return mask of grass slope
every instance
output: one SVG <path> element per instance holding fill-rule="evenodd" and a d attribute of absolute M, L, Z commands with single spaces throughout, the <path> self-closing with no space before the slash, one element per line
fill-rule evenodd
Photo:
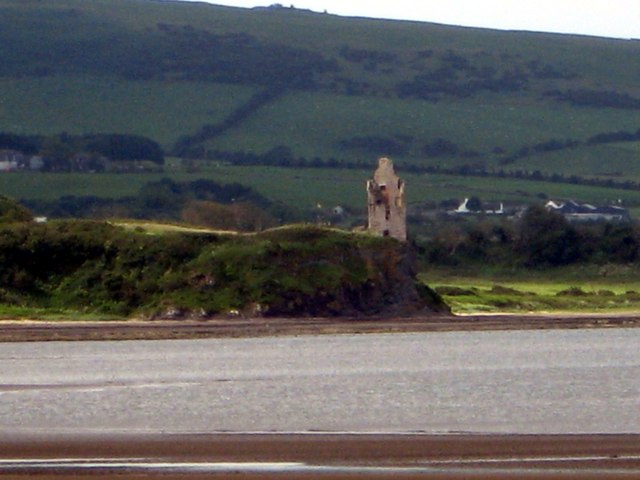
<path fill-rule="evenodd" d="M 283 97 L 259 111 L 240 126 L 209 142 L 208 146 L 213 149 L 234 150 L 240 145 L 247 150 L 263 152 L 278 145 L 289 145 L 295 153 L 310 158 L 314 156 L 352 160 L 370 157 L 375 153 L 362 149 L 344 150 L 339 141 L 355 137 L 382 136 L 394 139 L 406 137 L 407 153 L 392 155 L 399 164 L 452 166 L 480 161 L 495 169 L 535 168 L 539 162 L 544 162 L 548 154 L 533 154 L 505 168 L 499 164 L 500 157 L 491 153 L 496 146 L 508 152 L 514 152 L 523 146 L 533 145 L 558 137 L 585 141 L 591 136 L 612 130 L 636 131 L 640 127 L 639 112 L 632 110 L 582 108 L 578 113 L 574 107 L 519 99 L 508 101 L 498 95 L 485 95 L 469 99 L 449 99 L 435 103 L 422 100 L 394 99 L 329 95 L 325 93 L 295 92 Z M 439 138 L 451 139 L 463 150 L 476 151 L 484 155 L 480 158 L 468 158 L 457 156 L 428 157 L 421 151 L 424 145 Z M 599 149 L 598 160 L 582 161 L 583 156 L 567 150 L 562 153 L 580 163 L 580 173 L 597 174 L 604 155 L 613 162 L 619 159 L 619 152 Z M 552 162 L 555 166 L 551 172 L 574 171 L 576 165 Z M 636 151 L 635 161 L 640 165 Z M 581 121 L 574 121 L 577 114 Z"/>
<path fill-rule="evenodd" d="M 382 137 L 403 143 L 405 152 L 392 155 L 400 163 L 442 165 L 476 164 L 489 169 L 518 169 L 602 176 L 618 173 L 638 179 L 638 148 L 625 145 L 585 146 L 552 154 L 535 152 L 505 166 L 501 162 L 505 155 L 552 139 L 585 141 L 594 134 L 621 130 L 634 132 L 639 129 L 638 108 L 578 106 L 555 99 L 544 92 L 588 91 L 609 94 L 632 105 L 639 100 L 640 42 L 579 36 L 495 31 L 424 23 L 348 18 L 287 8 L 240 9 L 187 2 L 139 0 L 0 0 L 0 130 L 26 134 L 105 132 L 133 133 L 149 136 L 168 148 L 183 135 L 193 135 L 204 125 L 218 124 L 264 87 L 284 88 L 285 93 L 204 145 L 208 149 L 245 150 L 262 153 L 278 145 L 288 145 L 297 156 L 358 160 L 391 153 L 381 148 L 353 149 L 340 143 L 358 137 Z M 443 137 L 460 147 L 456 155 L 428 156 L 422 147 Z M 399 84 L 427 82 L 430 101 L 398 95 Z M 287 80 L 308 67 L 305 88 Z"/>
<path fill-rule="evenodd" d="M 182 133 L 197 130 L 202 124 L 221 121 L 240 103 L 245 102 L 255 90 L 249 86 L 197 82 L 130 81 L 106 76 L 84 76 L 67 74 L 48 77 L 22 78 L 18 81 L 11 78 L 0 78 L 0 90 L 3 100 L 0 104 L 0 130 L 21 134 L 55 134 L 66 132 L 71 134 L 117 132 L 125 132 L 152 138 L 169 149 Z"/>

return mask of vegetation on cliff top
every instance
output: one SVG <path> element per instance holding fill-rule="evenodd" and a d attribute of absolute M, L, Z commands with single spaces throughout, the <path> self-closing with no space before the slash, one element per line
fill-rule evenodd
<path fill-rule="evenodd" d="M 15 201 L 3 195 L 0 195 L 0 225 L 7 223 L 22 222 L 32 220 L 32 215 L 28 210 Z"/>
<path fill-rule="evenodd" d="M 0 304 L 72 310 L 129 316 L 134 315 L 169 317 L 208 317 L 220 314 L 236 314 L 278 316 L 350 316 L 392 314 L 399 315 L 432 311 L 448 311 L 439 296 L 416 281 L 413 260 L 405 246 L 393 240 L 308 226 L 287 227 L 252 235 L 229 235 L 203 232 L 151 234 L 142 228 L 126 229 L 106 223 L 77 221 L 61 221 L 40 225 L 20 223 L 3 226 L 0 233 Z"/>

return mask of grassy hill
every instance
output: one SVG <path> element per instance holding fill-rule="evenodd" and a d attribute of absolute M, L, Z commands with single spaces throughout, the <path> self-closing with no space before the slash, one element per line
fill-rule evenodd
<path fill-rule="evenodd" d="M 543 175 L 574 175 L 622 181 L 640 179 L 640 42 L 568 35 L 497 31 L 412 22 L 349 18 L 288 8 L 240 9 L 187 2 L 151 0 L 0 0 L 0 131 L 22 134 L 89 133 L 128 133 L 150 137 L 175 154 L 218 159 L 242 152 L 260 156 L 281 146 L 267 163 L 370 164 L 380 155 L 391 155 L 399 167 L 442 168 L 443 172 L 539 172 Z M 610 134 L 625 132 L 623 142 Z"/>
<path fill-rule="evenodd" d="M 438 295 L 416 279 L 415 257 L 405 244 L 389 239 L 307 226 L 293 226 L 271 230 L 252 235 L 231 235 L 208 231 L 160 230 L 157 225 L 121 228 L 108 223 L 68 221 L 45 224 L 16 223 L 0 226 L 0 260 L 3 266 L 0 276 L 0 310 L 24 307 L 126 316 L 136 315 L 178 318 L 206 318 L 218 315 L 277 316 L 350 316 L 447 312 L 447 308 Z"/>

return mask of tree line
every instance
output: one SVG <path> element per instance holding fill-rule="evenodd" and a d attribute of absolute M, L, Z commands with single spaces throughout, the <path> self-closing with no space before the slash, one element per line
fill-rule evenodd
<path fill-rule="evenodd" d="M 143 160 L 160 165 L 164 164 L 164 151 L 158 143 L 146 137 L 124 134 L 95 134 L 73 135 L 65 133 L 48 136 L 37 135 L 31 136 L 5 132 L 0 134 L 0 150 L 13 150 L 28 155 L 42 156 L 42 170 L 63 171 L 80 169 L 103 170 L 105 161 L 123 162 Z M 82 161 L 88 165 L 77 165 Z M 77 156 L 83 156 L 82 160 Z"/>
<path fill-rule="evenodd" d="M 448 265 L 478 264 L 511 267 L 543 268 L 563 266 L 581 263 L 594 263 L 598 264 L 615 263 L 627 264 L 640 261 L 640 230 L 637 225 L 630 223 L 597 222 L 593 223 L 572 223 L 559 214 L 540 206 L 534 206 L 526 209 L 521 218 L 509 220 L 486 219 L 479 221 L 471 221 L 463 219 L 439 219 L 428 226 L 430 234 L 416 241 L 422 260 L 428 263 Z"/>
<path fill-rule="evenodd" d="M 204 148 L 203 143 L 222 134 L 228 130 L 238 125 L 258 110 L 277 99 L 284 91 L 282 88 L 266 88 L 255 93 L 244 103 L 231 112 L 228 116 L 219 123 L 204 125 L 197 133 L 180 137 L 175 143 L 172 149 L 172 154 L 177 156 L 194 157 L 202 157 L 204 154 Z"/>
<path fill-rule="evenodd" d="M 445 167 L 438 165 L 422 165 L 400 161 L 396 163 L 403 171 L 419 174 L 436 174 L 518 179 L 523 180 L 581 185 L 628 190 L 640 190 L 640 182 L 629 180 L 615 180 L 611 178 L 583 177 L 575 174 L 567 175 L 559 173 L 545 173 L 538 170 L 506 170 L 502 169 L 490 170 L 481 162 L 464 164 L 450 167 Z M 277 166 L 288 168 L 324 168 L 371 169 L 371 160 L 348 160 L 331 157 L 325 158 L 317 156 L 309 158 L 302 156 L 296 156 L 290 147 L 279 145 L 261 154 L 244 151 L 211 150 L 204 153 L 204 158 L 212 160 L 222 160 L 234 165 L 246 166 L 257 165 Z"/>
<path fill-rule="evenodd" d="M 300 214 L 292 209 L 271 201 L 249 187 L 236 183 L 222 184 L 206 179 L 200 179 L 188 182 L 177 182 L 168 178 L 153 182 L 149 182 L 141 187 L 137 194 L 116 199 L 104 198 L 93 196 L 63 196 L 55 200 L 27 199 L 20 200 L 22 204 L 38 215 L 54 218 L 90 218 L 94 219 L 121 218 L 147 219 L 162 221 L 182 221 L 190 224 L 223 229 L 249 231 L 260 230 L 286 222 L 300 219 Z"/>

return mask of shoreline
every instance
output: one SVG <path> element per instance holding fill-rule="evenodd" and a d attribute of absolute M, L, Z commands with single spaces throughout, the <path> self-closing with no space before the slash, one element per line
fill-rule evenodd
<path fill-rule="evenodd" d="M 640 434 L 554 435 L 454 434 L 341 434 L 321 433 L 263 434 L 217 434 L 200 434 L 46 435 L 0 436 L 0 477 L 50 479 L 71 475 L 75 478 L 161 478 L 165 480 L 183 478 L 227 478 L 233 472 L 233 478 L 344 478 L 345 474 L 350 478 L 458 478 L 491 479 L 546 478 L 586 479 L 593 478 L 637 478 L 640 473 Z M 12 471 L 7 461 L 17 463 L 24 458 L 26 467 L 18 471 Z M 394 472 L 393 476 L 381 477 L 385 472 Z M 99 465 L 90 469 L 90 462 L 95 462 Z"/>
<path fill-rule="evenodd" d="M 440 332 L 553 329 L 616 328 L 640 328 L 640 313 L 594 313 L 580 314 L 538 313 L 515 314 L 430 315 L 426 316 L 374 318 L 370 317 L 342 318 L 244 318 L 197 320 L 106 320 L 102 321 L 10 319 L 0 320 L 0 342 L 64 341 L 140 340 L 259 337 L 272 336 L 344 334 Z"/>

